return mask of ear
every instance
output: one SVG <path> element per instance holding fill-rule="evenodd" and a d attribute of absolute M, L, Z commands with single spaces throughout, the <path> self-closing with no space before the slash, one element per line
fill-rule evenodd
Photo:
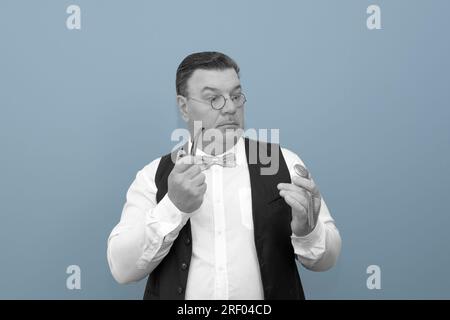
<path fill-rule="evenodd" d="M 177 100 L 177 104 L 180 110 L 181 116 L 185 122 L 188 122 L 189 118 L 188 112 L 187 107 L 188 109 L 187 102 L 187 98 L 181 95 L 177 95 L 176 100 Z"/>

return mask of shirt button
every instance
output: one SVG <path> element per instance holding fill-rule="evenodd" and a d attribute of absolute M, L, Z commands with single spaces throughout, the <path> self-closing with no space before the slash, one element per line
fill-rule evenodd
<path fill-rule="evenodd" d="M 185 239 L 185 243 L 186 245 L 190 245 L 191 241 L 191 240 L 189 237 Z"/>
<path fill-rule="evenodd" d="M 187 264 L 183 262 L 181 265 L 181 269 L 184 270 L 185 270 L 189 267 L 188 266 Z"/>
<path fill-rule="evenodd" d="M 182 288 L 181 286 L 177 288 L 177 290 L 178 294 L 182 294 L 183 292 L 183 286 Z"/>

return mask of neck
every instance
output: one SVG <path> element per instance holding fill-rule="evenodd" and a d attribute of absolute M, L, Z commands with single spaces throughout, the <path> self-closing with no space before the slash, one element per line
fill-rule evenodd
<path fill-rule="evenodd" d="M 214 156 L 222 154 L 228 151 L 234 147 L 237 143 L 242 135 L 238 134 L 239 135 L 228 136 L 224 135 L 222 139 L 218 139 L 204 140 L 203 137 L 199 137 L 199 140 L 196 147 L 206 153 Z M 190 142 L 193 143 L 193 141 Z"/>

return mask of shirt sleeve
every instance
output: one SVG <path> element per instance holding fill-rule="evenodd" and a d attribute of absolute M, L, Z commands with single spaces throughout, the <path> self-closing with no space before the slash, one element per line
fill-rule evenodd
<path fill-rule="evenodd" d="M 138 172 L 135 179 L 128 190 L 126 200 L 119 223 L 113 229 L 108 239 L 107 256 L 111 272 L 116 281 L 122 284 L 140 280 L 150 274 L 168 253 L 173 242 L 177 237 L 179 232 L 189 219 L 189 215 L 179 210 L 172 202 L 167 194 L 157 204 L 156 197 L 157 189 L 154 178 L 160 159 L 157 159 Z"/>
<path fill-rule="evenodd" d="M 341 248 L 341 238 L 338 230 L 321 193 L 322 197 L 318 221 L 314 229 L 308 234 L 302 237 L 291 235 L 291 241 L 297 258 L 304 267 L 313 271 L 325 271 L 334 266 L 340 254 Z M 296 174 L 293 168 L 296 163 L 300 164 L 306 167 L 304 163 L 298 155 L 287 149 L 281 148 L 284 157 L 290 173 L 291 177 Z"/>

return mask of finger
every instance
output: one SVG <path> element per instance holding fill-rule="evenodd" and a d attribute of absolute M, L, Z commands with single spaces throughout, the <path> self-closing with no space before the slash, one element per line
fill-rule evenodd
<path fill-rule="evenodd" d="M 307 190 L 313 194 L 314 195 L 320 194 L 319 193 L 319 191 L 313 179 L 307 179 L 296 176 L 295 176 L 291 178 L 294 185 L 301 187 Z"/>
<path fill-rule="evenodd" d="M 292 197 L 290 195 L 286 195 L 284 198 L 287 204 L 293 209 L 297 211 L 297 212 L 301 212 L 302 214 L 306 214 L 307 212 L 303 206 L 296 200 Z"/>
<path fill-rule="evenodd" d="M 301 195 L 295 192 L 285 190 L 281 190 L 279 195 L 286 199 L 287 195 L 288 196 L 293 199 L 300 205 L 304 208 L 305 211 L 309 210 L 308 209 L 309 203 L 309 199 L 308 199 Z"/>
<path fill-rule="evenodd" d="M 186 155 L 184 156 L 179 158 L 177 162 L 177 164 L 193 164 L 201 162 L 202 158 L 203 157 L 199 156 Z"/>
<path fill-rule="evenodd" d="M 176 163 L 178 164 L 175 164 L 173 171 L 178 173 L 182 173 L 184 172 L 194 164 L 180 163 Z"/>
<path fill-rule="evenodd" d="M 187 155 L 183 157 L 178 159 L 176 163 L 174 168 L 175 172 L 181 173 L 184 172 L 195 164 L 201 163 L 201 157 Z"/>
<path fill-rule="evenodd" d="M 204 183 L 200 185 L 195 188 L 195 190 L 198 194 L 202 194 L 204 195 L 207 189 L 207 185 L 208 184 Z"/>
<path fill-rule="evenodd" d="M 305 189 L 291 183 L 292 184 L 286 183 L 281 183 L 277 186 L 280 191 L 283 190 L 285 190 L 295 192 L 301 194 L 305 197 L 309 196 L 308 192 Z"/>
<path fill-rule="evenodd" d="M 201 168 L 198 164 L 194 164 L 184 172 L 183 175 L 185 175 L 186 178 L 191 179 L 195 178 L 195 177 L 201 173 Z"/>
<path fill-rule="evenodd" d="M 308 210 L 309 200 L 308 198 L 295 192 L 283 190 L 281 191 L 280 192 L 280 196 L 284 197 L 287 196 L 288 196 L 295 199 L 295 200 L 305 208 L 305 210 Z"/>
<path fill-rule="evenodd" d="M 192 160 L 193 159 L 188 159 L 191 157 L 189 156 L 185 156 L 183 157 L 178 159 L 177 162 L 176 162 L 173 170 L 178 173 L 183 173 L 193 165 Z"/>
<path fill-rule="evenodd" d="M 206 175 L 204 173 L 200 173 L 192 178 L 191 181 L 194 186 L 198 186 L 202 185 L 205 181 L 206 179 Z"/>

